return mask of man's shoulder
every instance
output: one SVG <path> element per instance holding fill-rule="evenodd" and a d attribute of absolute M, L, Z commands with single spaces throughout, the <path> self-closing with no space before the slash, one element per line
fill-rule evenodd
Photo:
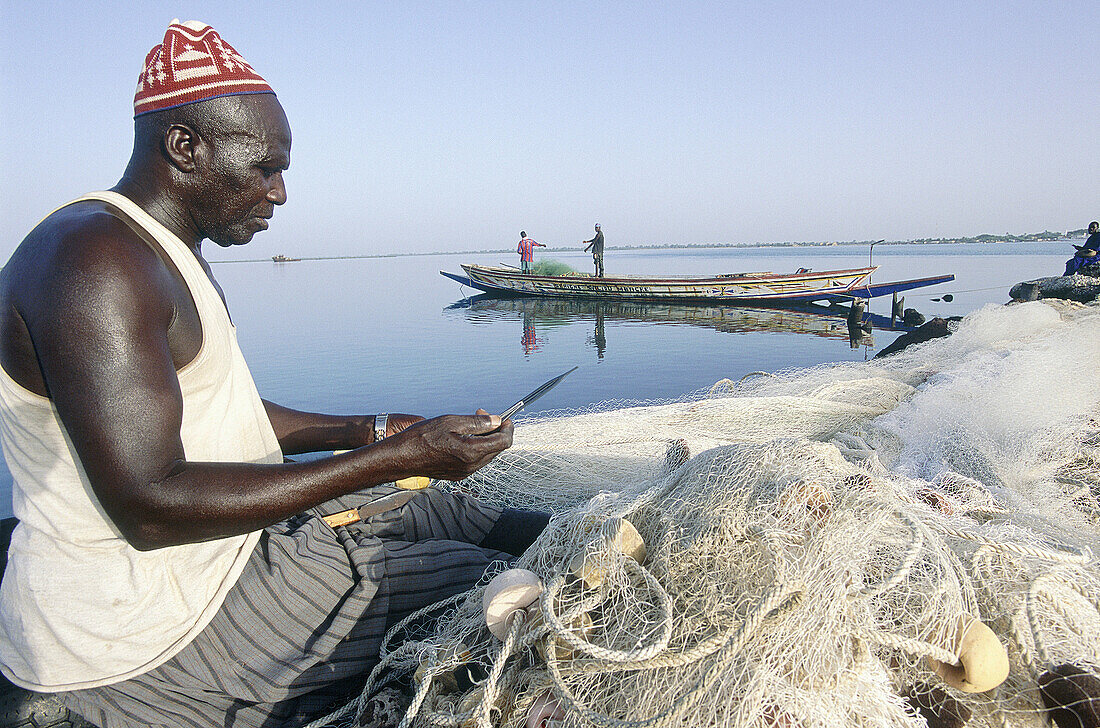
<path fill-rule="evenodd" d="M 77 202 L 54 211 L 37 225 L 20 244 L 2 272 L 4 295 L 12 303 L 31 301 L 49 306 L 50 296 L 78 287 L 85 296 L 101 286 L 116 288 L 120 285 L 148 290 L 161 286 L 166 280 L 167 269 L 158 255 L 132 226 L 102 201 L 90 200 Z"/>
<path fill-rule="evenodd" d="M 46 270 L 56 266 L 74 266 L 80 269 L 125 267 L 130 270 L 140 271 L 143 263 L 148 265 L 160 259 L 133 226 L 112 210 L 106 203 L 96 200 L 87 200 L 70 204 L 55 211 L 40 222 L 23 240 L 12 257 L 11 262 L 22 267 L 24 275 L 36 269 Z"/>

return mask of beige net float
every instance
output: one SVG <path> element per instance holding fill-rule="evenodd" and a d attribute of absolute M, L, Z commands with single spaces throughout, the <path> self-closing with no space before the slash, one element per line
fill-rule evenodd
<path fill-rule="evenodd" d="M 452 487 L 495 503 L 547 509 L 555 515 L 541 538 L 514 564 L 490 571 L 484 584 L 399 625 L 389 636 L 366 696 L 388 677 L 418 670 L 405 726 L 551 726 L 756 728 L 986 726 L 1092 725 L 1100 709 L 1100 392 L 1100 309 L 1075 304 L 1036 302 L 1007 307 L 990 306 L 965 318 L 956 333 L 872 362 L 831 365 L 731 380 L 672 402 L 609 403 L 578 412 L 554 413 L 518 423 L 514 446 L 472 477 Z M 490 632 L 484 600 L 494 577 L 512 567 L 527 570 L 542 587 L 525 589 L 532 602 L 504 610 L 508 617 Z M 476 667 L 477 684 L 456 688 L 445 676 L 460 666 Z M 358 702 L 319 725 L 355 725 Z"/>
<path fill-rule="evenodd" d="M 645 561 L 646 549 L 644 541 L 634 526 L 624 518 L 611 519 L 605 527 L 611 534 L 607 540 L 606 546 L 613 552 L 618 552 L 628 556 L 636 562 L 641 563 Z M 590 588 L 598 588 L 606 578 L 609 565 L 602 549 L 577 554 L 570 563 L 569 572 L 580 579 Z"/>
<path fill-rule="evenodd" d="M 1000 685 L 1008 676 L 1009 664 L 1007 652 L 991 629 L 969 615 L 963 614 L 957 619 L 956 634 L 953 647 L 949 652 L 958 662 L 943 662 L 934 658 L 930 658 L 933 669 L 949 686 L 963 692 L 972 693 L 986 692 Z"/>
<path fill-rule="evenodd" d="M 535 602 L 544 590 L 541 580 L 536 573 L 523 569 L 512 569 L 496 575 L 486 587 L 482 597 L 482 606 L 487 626 L 491 633 L 498 639 L 504 639 L 513 620 L 530 605 Z"/>

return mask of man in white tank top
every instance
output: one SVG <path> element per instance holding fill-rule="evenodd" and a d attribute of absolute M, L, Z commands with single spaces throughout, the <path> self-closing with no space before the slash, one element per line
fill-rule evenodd
<path fill-rule="evenodd" d="M 512 443 L 512 423 L 486 413 L 428 419 L 410 415 L 331 416 L 295 411 L 260 399 L 241 356 L 216 282 L 201 249 L 204 239 L 224 247 L 247 244 L 288 198 L 282 176 L 290 165 L 291 131 L 281 106 L 270 88 L 209 25 L 175 22 L 146 61 L 136 100 L 134 152 L 122 178 L 110 192 L 92 194 L 53 212 L 27 236 L 0 275 L 0 435 L 15 478 L 16 531 L 0 598 L 0 667 L 7 678 L 29 689 L 91 695 L 104 686 L 122 686 L 188 654 L 186 649 L 215 617 L 270 529 L 340 496 L 415 475 L 456 481 L 476 471 Z M 360 578 L 376 586 L 358 590 L 364 605 L 380 601 L 373 590 L 399 561 L 382 557 L 379 526 L 348 548 L 367 548 Z M 466 505 L 479 521 L 479 543 L 491 557 L 508 548 L 498 532 L 500 511 Z M 105 703 L 82 702 L 103 725 L 140 719 L 116 694 Z M 180 65 L 195 58 L 196 45 L 225 94 L 198 90 Z M 349 449 L 343 454 L 305 463 L 283 463 L 283 454 Z M 298 694 L 273 688 L 270 696 L 240 696 L 241 704 L 288 699 Z M 332 528 L 313 520 L 314 537 L 339 541 Z M 534 534 L 545 520 L 521 520 Z M 219 669 L 235 669 L 235 657 L 227 654 Z M 513 554 L 531 539 L 509 540 Z M 140 720 L 154 726 L 162 719 L 142 714 Z M 213 723 L 229 725 L 223 716 L 208 716 Z"/>

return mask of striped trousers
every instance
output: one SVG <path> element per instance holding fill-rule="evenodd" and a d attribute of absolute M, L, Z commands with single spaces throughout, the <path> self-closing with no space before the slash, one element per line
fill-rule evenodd
<path fill-rule="evenodd" d="M 385 631 L 412 612 L 474 586 L 492 561 L 514 559 L 509 553 L 478 547 L 501 515 L 501 510 L 461 495 L 426 488 L 401 507 L 350 526 L 329 527 L 320 516 L 360 506 L 395 490 L 393 486 L 380 486 L 347 496 L 265 529 L 242 575 L 209 625 L 175 657 L 145 674 L 112 685 L 60 694 L 66 705 L 101 728 L 165 727 L 180 728 L 286 728 L 306 723 L 357 693 L 376 662 Z"/>

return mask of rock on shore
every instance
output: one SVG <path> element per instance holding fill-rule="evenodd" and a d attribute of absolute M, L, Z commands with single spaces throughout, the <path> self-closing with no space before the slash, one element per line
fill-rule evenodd
<path fill-rule="evenodd" d="M 885 357 L 903 350 L 910 346 L 937 338 L 948 336 L 958 328 L 961 317 L 944 318 L 936 317 L 912 331 L 901 335 L 891 344 L 879 351 L 874 357 L 876 359 Z"/>
<path fill-rule="evenodd" d="M 1086 303 L 1096 300 L 1100 294 L 1100 277 L 1076 274 L 1075 275 L 1046 277 L 1018 283 L 1010 289 L 1010 297 L 1016 301 L 1028 301 L 1046 298 L 1054 298 L 1070 300 Z"/>

